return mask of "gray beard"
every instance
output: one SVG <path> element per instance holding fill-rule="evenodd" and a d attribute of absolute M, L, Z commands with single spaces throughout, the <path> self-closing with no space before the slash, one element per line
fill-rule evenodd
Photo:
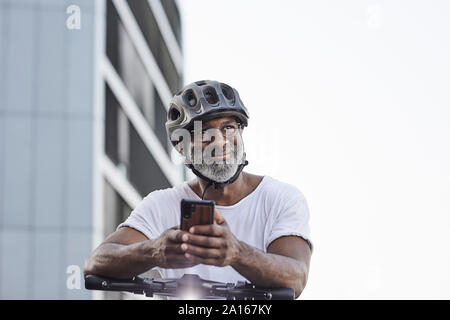
<path fill-rule="evenodd" d="M 239 147 L 234 148 L 232 155 L 232 159 L 228 159 L 232 161 L 223 161 L 223 163 L 214 163 L 210 164 L 204 163 L 198 164 L 192 163 L 193 167 L 204 176 L 214 181 L 219 182 L 224 182 L 232 178 L 237 171 L 239 166 L 243 162 L 244 154 L 244 148 L 242 144 L 239 149 Z M 227 164 L 226 162 L 231 162 Z"/>
<path fill-rule="evenodd" d="M 214 163 L 212 164 L 207 164 L 193 165 L 195 169 L 201 173 L 204 176 L 214 181 L 219 182 L 224 182 L 230 179 L 237 171 L 239 164 L 218 164 Z"/>

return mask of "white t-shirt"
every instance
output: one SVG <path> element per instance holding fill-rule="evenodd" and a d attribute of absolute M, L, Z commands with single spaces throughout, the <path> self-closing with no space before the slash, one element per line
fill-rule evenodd
<path fill-rule="evenodd" d="M 312 243 L 310 238 L 309 217 L 309 211 L 305 196 L 295 187 L 266 175 L 254 191 L 234 205 L 228 206 L 215 205 L 217 210 L 227 222 L 232 232 L 237 239 L 265 252 L 272 241 L 282 236 L 294 235 L 299 236 L 308 241 L 312 250 Z M 175 187 L 154 191 L 148 194 L 132 212 L 125 222 L 119 225 L 117 229 L 125 226 L 133 228 L 141 232 L 150 239 L 156 238 L 164 231 L 180 224 L 180 203 L 182 199 L 200 200 L 199 196 L 189 186 L 187 181 Z M 159 269 L 165 278 L 180 277 L 186 273 L 197 274 L 204 279 L 222 282 L 229 282 L 246 281 L 246 279 L 230 266 L 219 267 L 200 264 L 190 268 L 178 269 Z"/>

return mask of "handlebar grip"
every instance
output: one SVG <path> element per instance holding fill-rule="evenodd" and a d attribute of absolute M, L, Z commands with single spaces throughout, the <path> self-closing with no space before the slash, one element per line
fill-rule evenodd
<path fill-rule="evenodd" d="M 102 290 L 104 289 L 102 285 L 102 283 L 106 280 L 104 277 L 100 277 L 95 275 L 87 275 L 85 279 L 85 288 L 89 290 Z"/>
<path fill-rule="evenodd" d="M 295 300 L 295 290 L 291 288 L 283 287 L 266 287 L 254 286 L 250 284 L 245 287 L 237 287 L 233 289 L 228 290 L 227 297 L 228 300 L 246 300 L 250 299 L 259 300 Z"/>
<path fill-rule="evenodd" d="M 294 300 L 295 298 L 295 290 L 292 288 L 272 288 L 268 290 L 268 295 L 270 295 L 270 300 Z"/>
<path fill-rule="evenodd" d="M 85 288 L 89 290 L 119 291 L 140 292 L 146 286 L 143 283 L 142 279 L 137 277 L 133 279 L 115 279 L 93 275 L 87 275 L 85 281 Z"/>

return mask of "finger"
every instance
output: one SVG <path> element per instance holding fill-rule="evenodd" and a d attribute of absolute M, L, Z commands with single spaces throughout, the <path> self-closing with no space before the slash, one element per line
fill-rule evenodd
<path fill-rule="evenodd" d="M 198 264 L 198 262 L 194 261 L 194 259 L 186 257 L 187 256 L 183 253 L 184 254 L 175 254 L 167 255 L 166 260 L 166 266 L 164 267 L 171 268 L 188 268 L 194 266 Z"/>
<path fill-rule="evenodd" d="M 221 224 L 225 222 L 225 220 L 222 216 L 217 210 L 216 208 L 214 211 L 214 221 L 215 223 L 220 225 Z"/>
<path fill-rule="evenodd" d="M 183 255 L 186 250 L 182 243 L 173 243 L 175 244 L 170 244 L 166 245 L 165 253 L 166 255 L 173 254 L 179 254 Z"/>
<path fill-rule="evenodd" d="M 179 235 L 181 231 L 179 230 L 175 230 L 171 228 L 166 231 L 167 233 L 167 239 L 174 242 L 177 242 L 177 238 L 182 236 Z"/>
<path fill-rule="evenodd" d="M 186 245 L 186 252 L 187 254 L 202 258 L 211 258 L 216 259 L 221 258 L 222 254 L 221 250 L 213 248 L 205 248 L 192 245 Z"/>
<path fill-rule="evenodd" d="M 213 237 L 200 235 L 192 234 L 185 234 L 182 238 L 182 240 L 188 244 L 190 244 L 202 247 L 213 248 L 219 248 L 223 247 L 223 241 L 221 238 L 217 237 Z"/>
<path fill-rule="evenodd" d="M 194 227 L 193 227 L 188 231 L 191 233 L 201 235 L 205 235 L 219 237 L 223 235 L 224 233 L 223 227 L 219 225 L 215 224 L 210 224 L 212 225 L 198 225 Z"/>
<path fill-rule="evenodd" d="M 189 254 L 190 253 L 186 253 L 187 258 L 191 261 L 197 265 L 197 264 L 201 264 L 218 266 L 222 266 L 222 260 L 210 258 L 204 258 Z"/>
<path fill-rule="evenodd" d="M 182 237 L 186 232 L 180 230 L 176 230 L 170 229 L 167 232 L 167 237 L 170 241 L 178 243 L 182 242 Z"/>

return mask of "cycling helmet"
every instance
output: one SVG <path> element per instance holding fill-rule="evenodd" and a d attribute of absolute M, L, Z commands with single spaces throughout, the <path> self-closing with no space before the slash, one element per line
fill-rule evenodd
<path fill-rule="evenodd" d="M 194 121 L 199 120 L 206 121 L 218 117 L 234 116 L 239 120 L 242 125 L 247 126 L 249 115 L 236 90 L 226 84 L 210 80 L 202 80 L 187 85 L 174 96 L 170 104 L 165 125 L 168 137 L 175 146 L 179 141 L 172 141 L 171 137 L 173 132 L 178 129 L 189 129 L 193 127 Z"/>
<path fill-rule="evenodd" d="M 248 125 L 249 114 L 248 111 L 242 102 L 237 91 L 233 88 L 226 84 L 211 80 L 201 80 L 187 85 L 176 94 L 171 101 L 167 116 L 167 120 L 165 125 L 168 138 L 174 146 L 179 142 L 171 139 L 173 132 L 178 129 L 186 129 L 191 130 L 196 120 L 206 121 L 214 118 L 230 116 L 234 117 L 244 126 Z M 187 165 L 192 171 L 197 176 L 208 182 L 207 186 L 203 192 L 202 199 L 209 186 L 213 185 L 215 189 L 221 188 L 228 184 L 233 183 L 238 177 L 248 162 L 244 152 L 243 163 L 239 165 L 235 174 L 228 180 L 224 182 L 218 182 L 210 179 L 199 172 L 194 168 L 192 164 Z"/>

